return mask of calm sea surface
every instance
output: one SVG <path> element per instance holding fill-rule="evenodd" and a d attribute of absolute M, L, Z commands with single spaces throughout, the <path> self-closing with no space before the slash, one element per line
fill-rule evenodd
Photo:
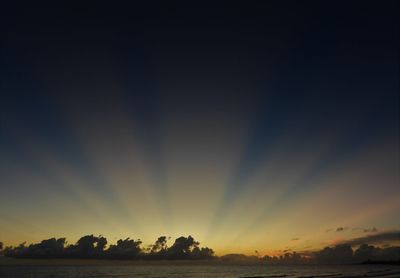
<path fill-rule="evenodd" d="M 250 266 L 214 265 L 210 266 L 204 265 L 195 265 L 191 266 L 185 265 L 174 266 L 158 265 L 152 265 L 96 266 L 80 266 L 0 266 L 0 277 L 9 277 L 28 278 L 61 277 L 65 278 L 76 277 L 177 277 L 249 277 L 258 278 L 286 277 L 290 278 L 301 277 L 328 277 L 333 278 L 338 277 L 342 278 L 347 277 L 400 277 L 400 266 L 379 266 L 375 265 L 359 266 L 258 266 Z"/>

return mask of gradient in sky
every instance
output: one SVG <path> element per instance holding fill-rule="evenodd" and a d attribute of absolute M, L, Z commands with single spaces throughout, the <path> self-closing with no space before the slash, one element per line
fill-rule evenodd
<path fill-rule="evenodd" d="M 65 236 L 72 242 L 86 234 L 102 234 L 112 242 L 123 237 L 139 238 L 150 245 L 160 234 L 170 236 L 191 235 L 220 254 L 233 252 L 254 253 L 278 253 L 284 250 L 310 250 L 374 233 L 400 229 L 399 144 L 399 41 L 398 2 L 277 2 L 220 6 L 163 4 L 151 6 L 106 6 L 89 4 L 39 7 L 35 5 L 2 8 L 1 22 L 0 105 L 0 237 L 7 245 Z"/>

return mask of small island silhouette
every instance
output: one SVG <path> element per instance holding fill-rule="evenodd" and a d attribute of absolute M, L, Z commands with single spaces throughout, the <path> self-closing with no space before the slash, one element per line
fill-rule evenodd
<path fill-rule="evenodd" d="M 400 264 L 400 246 L 390 246 L 382 247 L 365 244 L 361 244 L 353 250 L 351 243 L 345 243 L 330 247 L 326 247 L 321 250 L 304 252 L 285 252 L 279 256 L 260 256 L 257 251 L 257 256 L 249 256 L 242 254 L 229 254 L 221 256 L 216 256 L 212 248 L 204 247 L 200 247 L 200 243 L 191 236 L 183 236 L 176 238 L 172 245 L 168 246 L 169 237 L 161 236 L 152 244 L 143 248 L 141 239 L 120 239 L 114 244 L 108 245 L 108 240 L 103 236 L 96 236 L 92 234 L 83 236 L 74 244 L 67 244 L 66 238 L 52 238 L 43 240 L 39 243 L 32 244 L 28 245 L 24 242 L 17 246 L 12 246 L 4 247 L 4 243 L 0 242 L 0 255 L 13 258 L 48 259 L 94 259 L 117 260 L 212 260 L 222 262 L 256 263 L 275 264 L 352 264 L 356 263 L 371 264 Z"/>

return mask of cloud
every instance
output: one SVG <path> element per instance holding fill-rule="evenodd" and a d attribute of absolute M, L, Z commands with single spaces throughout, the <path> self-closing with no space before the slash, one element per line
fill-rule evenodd
<path fill-rule="evenodd" d="M 356 228 L 352 228 L 352 231 L 363 231 L 365 233 L 373 233 L 378 232 L 378 229 L 376 227 L 368 228 L 354 227 Z"/>
<path fill-rule="evenodd" d="M 325 231 L 326 232 L 333 232 L 331 231 L 340 232 L 350 229 L 347 227 L 341 227 L 343 226 L 335 228 L 330 228 Z"/>
<path fill-rule="evenodd" d="M 385 242 L 400 242 L 400 231 L 396 230 L 398 231 L 392 231 L 384 232 L 357 238 L 352 239 L 343 241 L 342 243 L 352 245 L 371 244 Z"/>
<path fill-rule="evenodd" d="M 375 227 L 368 229 L 364 229 L 362 230 L 366 233 L 373 233 L 378 232 L 378 229 Z"/>

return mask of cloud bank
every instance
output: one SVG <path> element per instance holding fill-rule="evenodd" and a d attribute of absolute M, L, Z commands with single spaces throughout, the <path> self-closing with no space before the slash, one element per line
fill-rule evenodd
<path fill-rule="evenodd" d="M 369 244 L 378 244 L 388 242 L 400 242 L 400 231 L 387 231 L 389 232 L 385 232 L 369 235 L 348 240 L 341 242 L 344 244 L 354 245 Z"/>

